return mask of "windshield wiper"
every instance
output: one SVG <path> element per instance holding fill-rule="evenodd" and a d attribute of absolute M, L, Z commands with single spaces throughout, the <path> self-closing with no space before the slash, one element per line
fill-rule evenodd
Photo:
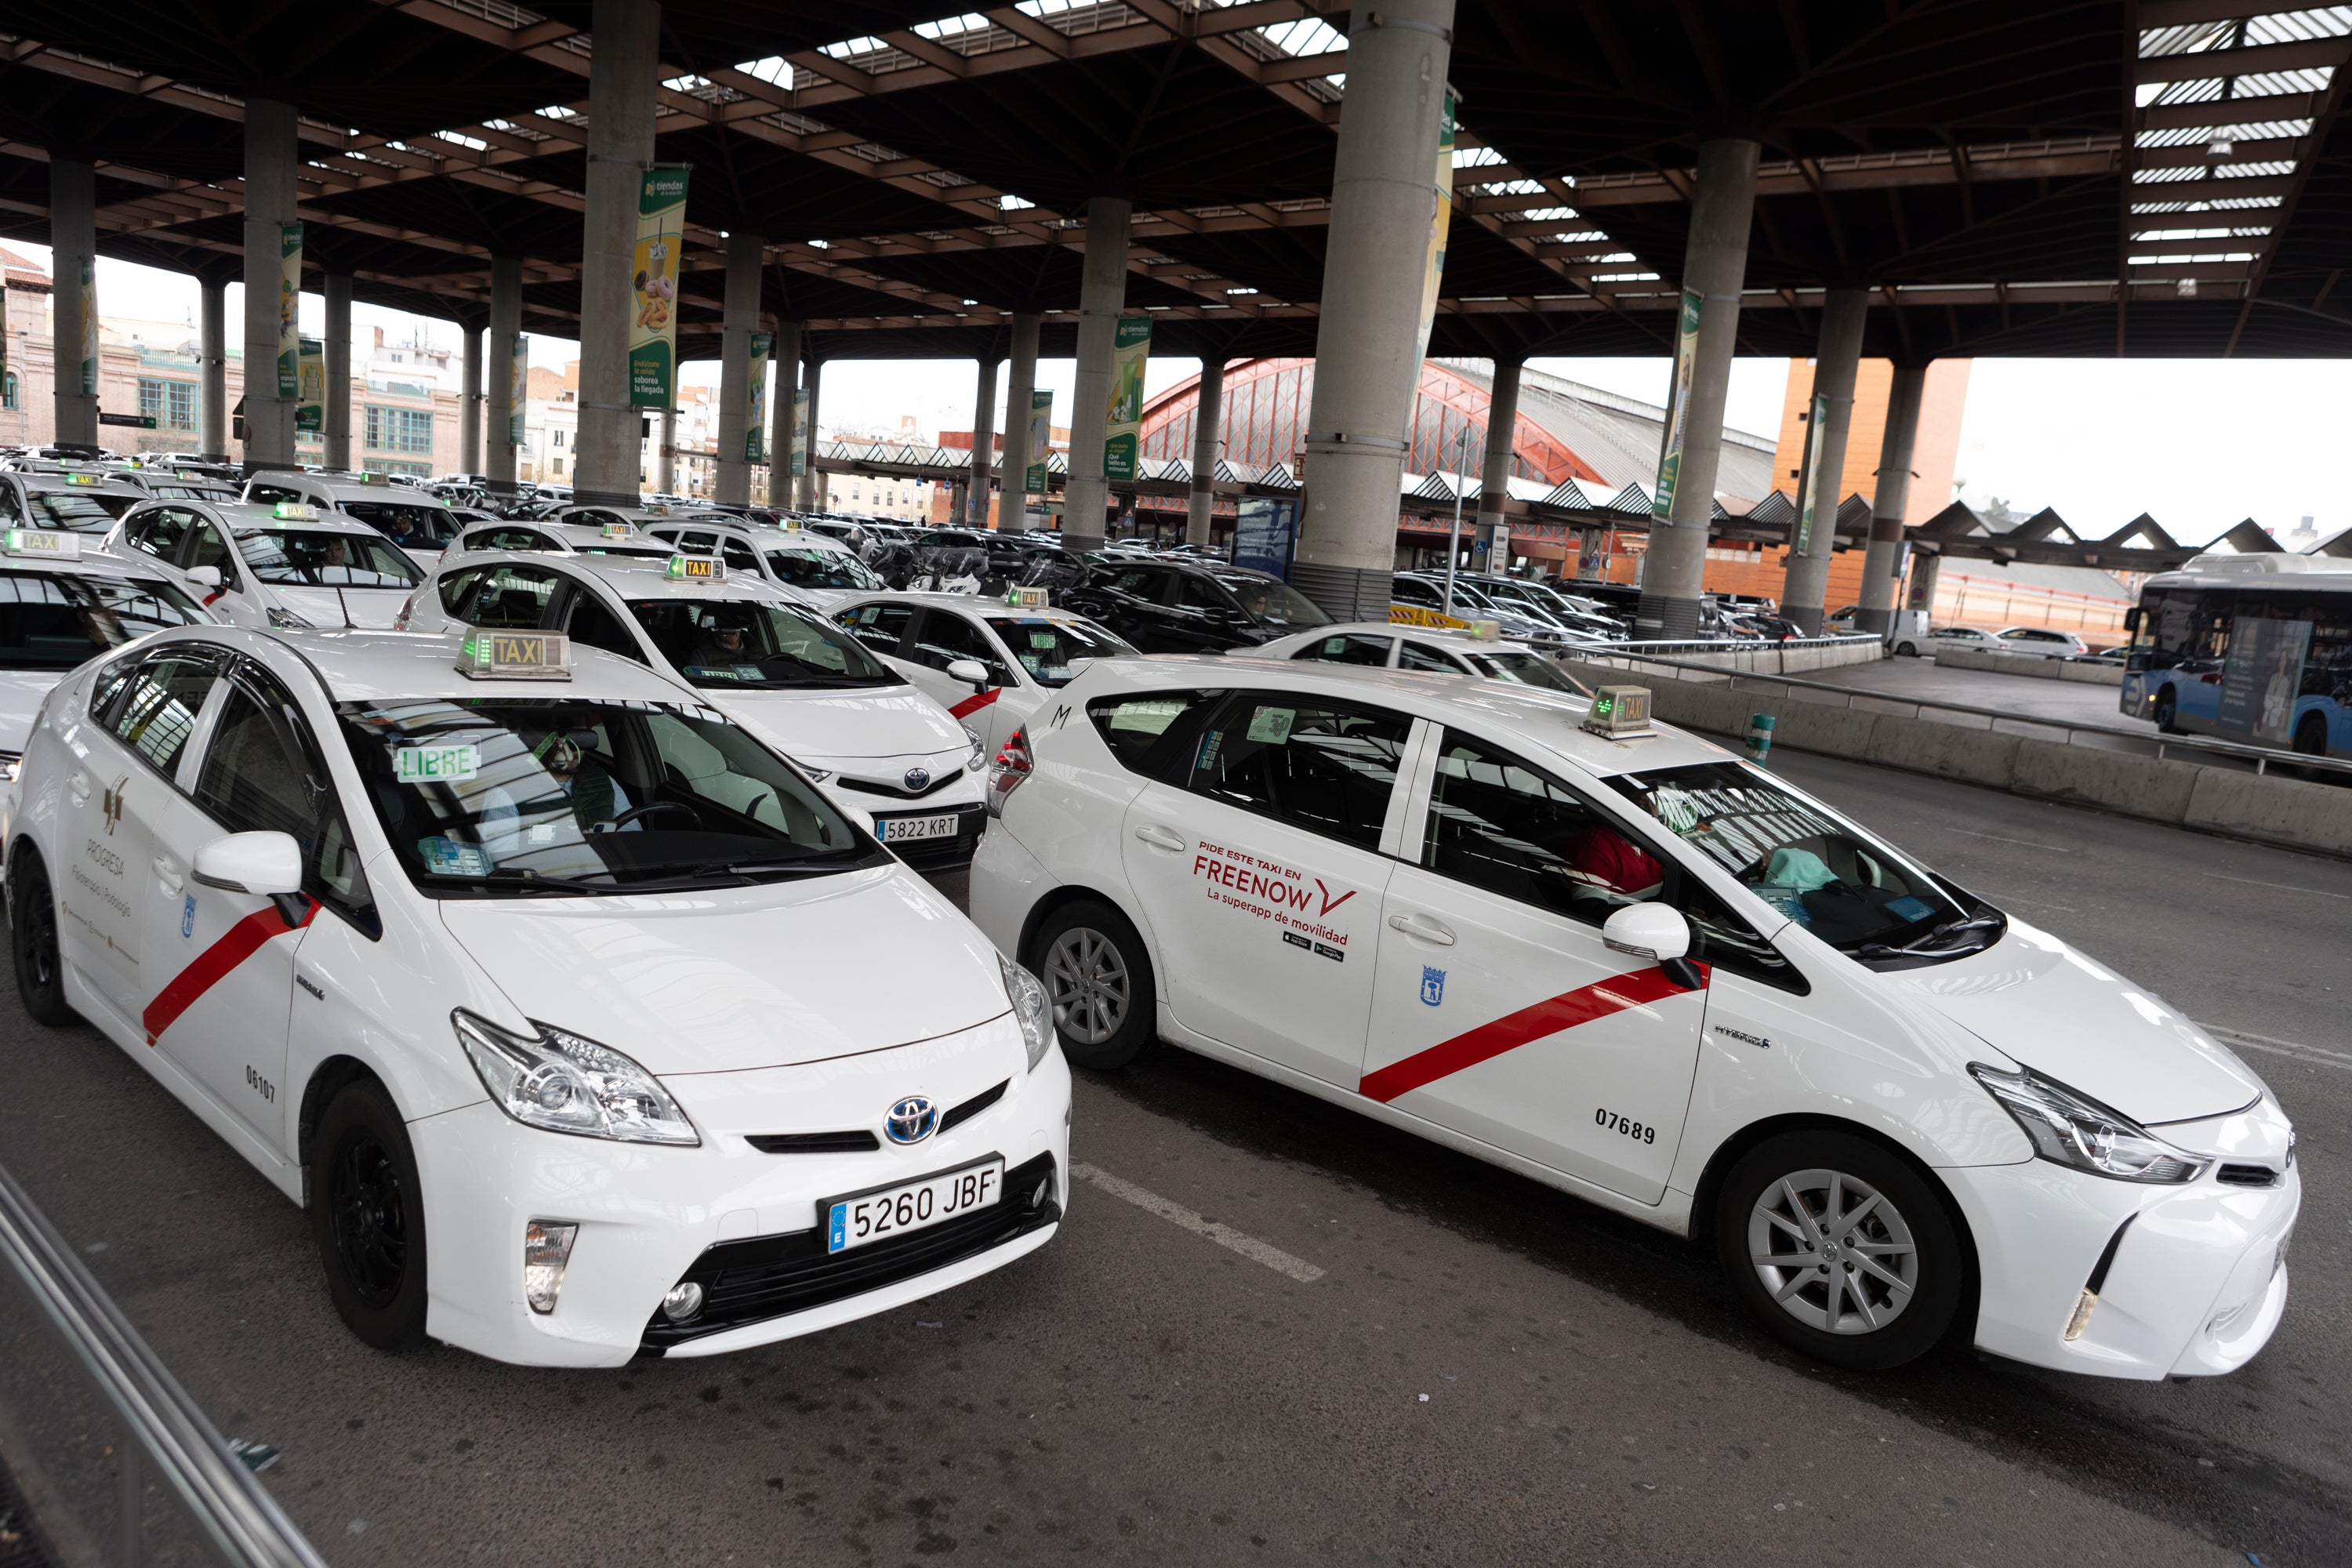
<path fill-rule="evenodd" d="M 615 883 L 597 884 L 575 879 L 525 872 L 494 871 L 473 876 L 429 870 L 422 874 L 437 881 L 530 891 L 559 891 L 605 896 L 626 890 Z"/>
<path fill-rule="evenodd" d="M 1938 939 L 1967 931 L 1998 927 L 2004 918 L 1992 910 L 1981 914 L 1937 925 L 1913 942 L 1898 946 L 1882 943 L 1865 943 L 1848 950 L 1853 955 L 1872 957 L 1918 956 L 1952 950 L 1931 947 Z"/>

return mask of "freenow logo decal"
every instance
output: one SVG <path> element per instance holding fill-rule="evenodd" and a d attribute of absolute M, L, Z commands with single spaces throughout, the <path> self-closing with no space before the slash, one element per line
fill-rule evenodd
<path fill-rule="evenodd" d="M 1205 883 L 1205 896 L 1241 915 L 1265 921 L 1313 940 L 1311 949 L 1324 956 L 1343 960 L 1351 932 L 1328 921 L 1357 895 L 1357 889 L 1333 886 L 1283 864 L 1247 852 L 1202 840 L 1197 845 L 1192 873 Z"/>

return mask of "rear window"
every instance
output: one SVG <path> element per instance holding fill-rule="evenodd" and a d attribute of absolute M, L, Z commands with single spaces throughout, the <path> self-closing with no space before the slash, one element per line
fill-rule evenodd
<path fill-rule="evenodd" d="M 1088 705 L 1088 718 L 1121 763 L 1132 771 L 1172 782 L 1188 771 L 1192 757 L 1190 737 L 1203 712 L 1224 695 L 1220 691 L 1187 690 L 1099 700 Z"/>
<path fill-rule="evenodd" d="M 30 521 L 34 527 L 87 532 L 104 532 L 132 506 L 147 499 L 141 494 L 116 494 L 79 489 L 28 489 L 26 497 L 30 511 Z"/>

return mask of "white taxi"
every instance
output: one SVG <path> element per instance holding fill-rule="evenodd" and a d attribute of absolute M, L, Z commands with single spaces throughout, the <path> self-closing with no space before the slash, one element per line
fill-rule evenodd
<path fill-rule="evenodd" d="M 1367 621 L 1339 624 L 1277 638 L 1255 647 L 1236 651 L 1238 657 L 1353 665 L 1450 675 L 1468 675 L 1555 691 L 1589 695 L 1586 687 L 1564 670 L 1555 658 L 1526 642 L 1486 634 L 1486 629 Z"/>
<path fill-rule="evenodd" d="M 249 626 L 390 628 L 408 596 L 425 579 L 414 560 L 374 528 L 356 520 L 320 511 L 306 503 L 283 501 L 269 505 L 176 500 L 149 502 L 126 513 L 104 542 L 110 552 L 152 559 L 220 621 Z"/>
<path fill-rule="evenodd" d="M 142 562 L 104 554 L 81 534 L 16 528 L 0 531 L 0 784 L 13 783 L 36 712 L 47 694 L 68 672 L 89 660 L 157 630 L 212 621 L 194 601 Z"/>
<path fill-rule="evenodd" d="M 340 513 L 365 522 L 427 568 L 456 537 L 461 526 L 453 510 L 439 497 L 414 487 L 391 483 L 384 476 L 361 471 L 270 470 L 247 479 L 243 499 L 267 506 L 285 502 L 308 506 L 321 513 Z"/>
<path fill-rule="evenodd" d="M 131 507 L 148 498 L 144 490 L 126 479 L 98 470 L 30 460 L 0 473 L 0 525 L 104 535 Z"/>
<path fill-rule="evenodd" d="M 544 519 L 492 521 L 467 527 L 446 552 L 451 556 L 498 551 L 515 551 L 564 555 L 583 554 L 611 555 L 665 562 L 673 552 L 672 547 L 647 535 L 615 513 L 610 521 L 598 522 Z"/>
<path fill-rule="evenodd" d="M 45 1025 L 90 1021 L 308 1212 L 332 1303 L 356 1335 L 383 1349 L 435 1339 L 513 1363 L 614 1367 L 639 1355 L 709 1355 L 810 1332 L 923 1297 L 1013 1261 L 1051 1237 L 1066 1200 L 1068 1087 L 1038 984 L 754 736 L 657 672 L 544 633 L 437 637 L 205 627 L 166 632 L 69 677 L 46 704 L 4 827 L 16 980 L 27 1011 Z M 892 984 L 873 984 L 875 954 L 891 955 Z"/>
<path fill-rule="evenodd" d="M 980 736 L 791 593 L 753 579 L 730 576 L 723 562 L 708 556 L 670 556 L 654 563 L 615 556 L 508 553 L 447 557 L 405 613 L 406 629 L 447 630 L 469 626 L 565 631 L 577 642 L 621 654 L 677 679 L 794 759 L 840 806 L 851 812 L 911 865 L 930 872 L 967 866 L 986 823 L 981 772 L 989 755 Z"/>
<path fill-rule="evenodd" d="M 2228 1373 L 2258 1352 L 2280 1321 L 2301 1188 L 2290 1121 L 2252 1069 L 2149 992 L 1930 870 L 1842 816 L 1720 748 L 1646 722 L 1646 692 L 1604 686 L 1590 700 L 1478 679 L 1192 657 L 1100 662 L 1032 720 L 992 784 L 1001 816 L 973 867 L 970 906 L 982 929 L 1042 975 L 1072 1060 L 1113 1068 L 1162 1037 L 1678 1234 L 1709 1235 L 1734 1290 L 1788 1343 L 1848 1367 L 1891 1367 L 1958 1331 L 1987 1352 L 2071 1371 L 2137 1379 Z"/>
<path fill-rule="evenodd" d="M 646 522 L 644 531 L 678 552 L 720 555 L 730 568 L 791 589 L 814 605 L 831 606 L 859 594 L 887 590 L 887 584 L 850 546 L 818 531 L 801 528 L 796 519 L 784 527 L 772 527 L 721 514 L 685 521 L 676 518 Z"/>
<path fill-rule="evenodd" d="M 830 610 L 835 619 L 874 652 L 980 734 L 990 756 L 1045 701 L 1073 680 L 1095 658 L 1137 656 L 1139 650 L 1081 615 L 1045 604 L 1021 604 L 960 594 L 887 593 L 849 599 Z"/>

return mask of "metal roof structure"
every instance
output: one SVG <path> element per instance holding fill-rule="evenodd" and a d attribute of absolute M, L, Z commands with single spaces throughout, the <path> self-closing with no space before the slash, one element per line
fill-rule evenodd
<path fill-rule="evenodd" d="M 2352 353 L 2352 303 L 2339 279 L 2352 240 L 2352 126 L 2342 113 L 2352 5 L 2285 10 L 2253 0 L 1894 0 L 1866 8 L 1834 0 L 1460 0 L 1451 75 L 1462 96 L 1455 209 L 1433 354 L 1661 353 L 1682 258 L 1694 150 L 1706 135 L 1753 134 L 1764 146 L 1740 341 L 1754 354 L 1810 353 L 1824 281 L 1874 290 L 1866 353 L 1916 361 L 1940 355 L 2344 355 Z M 722 231 L 769 236 L 765 310 L 809 322 L 816 357 L 969 357 L 1003 353 L 1009 311 L 1045 310 L 1045 353 L 1071 352 L 1087 196 L 1131 196 L 1129 308 L 1154 313 L 1162 352 L 1240 356 L 1313 352 L 1336 125 L 1345 110 L 1346 12 L 1339 0 L 1032 0 L 942 17 L 938 0 L 675 0 L 662 8 L 658 156 L 694 164 L 681 353 L 716 354 Z M 486 314 L 491 255 L 524 257 L 526 330 L 575 333 L 591 7 L 580 0 L 13 0 L 0 24 L 0 238 L 45 239 L 50 153 L 96 161 L 102 254 L 195 271 L 232 270 L 241 245 L 242 103 L 249 93 L 299 104 L 308 261 L 353 274 L 360 299 L 477 322 Z"/>

